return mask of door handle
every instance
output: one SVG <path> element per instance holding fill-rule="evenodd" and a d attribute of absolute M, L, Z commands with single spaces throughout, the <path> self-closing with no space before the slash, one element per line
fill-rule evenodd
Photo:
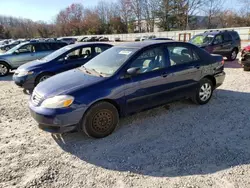
<path fill-rule="evenodd" d="M 167 73 L 163 73 L 161 76 L 164 78 L 168 77 L 170 75 Z"/>
<path fill-rule="evenodd" d="M 195 65 L 194 68 L 199 69 L 200 69 L 200 65 Z"/>

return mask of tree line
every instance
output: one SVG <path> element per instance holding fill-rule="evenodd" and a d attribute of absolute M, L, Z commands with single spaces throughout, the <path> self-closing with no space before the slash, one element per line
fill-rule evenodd
<path fill-rule="evenodd" d="M 229 27 L 233 27 L 250 26 L 250 10 L 247 8 L 250 4 L 249 0 L 241 0 L 237 3 L 241 5 L 241 9 L 237 11 L 224 9 L 222 8 L 226 0 L 118 0 L 115 2 L 100 1 L 95 7 L 87 8 L 78 3 L 73 4 L 60 11 L 57 15 L 53 23 L 47 23 L 43 21 L 35 22 L 29 19 L 17 18 L 5 16 L 0 16 L 0 38 L 40 38 L 83 35 L 106 34 L 134 33 L 135 32 L 154 32 L 156 26 L 162 31 L 193 29 L 205 29 Z"/>

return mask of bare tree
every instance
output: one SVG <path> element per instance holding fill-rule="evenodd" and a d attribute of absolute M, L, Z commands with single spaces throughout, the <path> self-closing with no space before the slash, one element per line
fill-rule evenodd
<path fill-rule="evenodd" d="M 128 25 L 129 21 L 131 18 L 131 4 L 130 0 L 118 0 L 118 4 L 120 13 L 120 16 L 123 22 L 125 23 L 126 27 L 126 32 L 128 32 Z"/>
<path fill-rule="evenodd" d="M 136 18 L 136 21 L 139 33 L 140 32 L 142 32 L 142 24 L 141 26 L 142 18 L 142 10 L 143 0 L 130 0 L 131 4 L 131 9 Z"/>
<path fill-rule="evenodd" d="M 205 14 L 206 17 L 207 15 L 207 28 L 209 29 L 213 27 L 212 22 L 216 15 L 221 11 L 221 7 L 223 3 L 224 0 L 206 0 L 203 5 L 202 10 Z"/>
<path fill-rule="evenodd" d="M 186 10 L 186 29 L 189 29 L 189 16 L 193 16 L 197 14 L 199 11 L 205 0 L 185 0 L 185 4 L 184 2 L 183 6 Z"/>

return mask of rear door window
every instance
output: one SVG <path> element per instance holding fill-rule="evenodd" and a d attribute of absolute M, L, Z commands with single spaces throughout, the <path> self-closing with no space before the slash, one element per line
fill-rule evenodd
<path fill-rule="evenodd" d="M 99 54 L 110 48 L 109 46 L 102 45 L 100 46 L 96 46 L 95 49 L 95 53 L 98 54 Z"/>
<path fill-rule="evenodd" d="M 57 50 L 67 45 L 66 43 L 50 43 L 50 45 L 52 49 L 53 50 Z"/>
<path fill-rule="evenodd" d="M 188 64 L 198 60 L 200 59 L 197 53 L 190 47 L 182 45 L 170 45 L 172 46 L 167 46 L 167 47 L 169 54 L 170 62 L 170 66 L 176 66 L 184 64 Z"/>
<path fill-rule="evenodd" d="M 34 45 L 35 47 L 35 51 L 38 52 L 50 51 L 50 47 L 45 43 L 38 43 Z"/>
<path fill-rule="evenodd" d="M 226 31 L 223 35 L 223 38 L 225 42 L 231 41 L 232 40 L 232 36 L 227 32 Z"/>

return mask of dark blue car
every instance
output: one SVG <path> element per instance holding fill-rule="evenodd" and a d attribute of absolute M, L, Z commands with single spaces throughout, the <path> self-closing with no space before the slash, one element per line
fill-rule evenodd
<path fill-rule="evenodd" d="M 31 90 L 39 83 L 56 74 L 72 69 L 79 67 L 87 62 L 91 59 L 99 54 L 104 51 L 112 47 L 112 44 L 100 43 L 76 43 L 78 44 L 69 45 L 62 48 L 49 55 L 44 58 L 27 63 L 19 67 L 15 72 L 13 79 L 16 84 L 17 85 L 27 90 Z"/>
<path fill-rule="evenodd" d="M 221 85 L 225 78 L 223 57 L 219 55 L 212 56 L 200 48 L 188 43 L 169 41 L 146 41 L 144 42 L 123 44 L 112 48 L 97 56 L 81 67 L 55 76 L 39 84 L 35 89 L 29 103 L 30 110 L 33 117 L 38 123 L 40 128 L 46 131 L 57 133 L 68 132 L 77 129 L 84 132 L 89 136 L 97 138 L 101 138 L 107 136 L 113 132 L 117 126 L 120 118 L 135 113 L 165 104 L 171 101 L 183 98 L 190 98 L 196 103 L 202 105 L 207 103 L 212 96 L 214 89 Z"/>

